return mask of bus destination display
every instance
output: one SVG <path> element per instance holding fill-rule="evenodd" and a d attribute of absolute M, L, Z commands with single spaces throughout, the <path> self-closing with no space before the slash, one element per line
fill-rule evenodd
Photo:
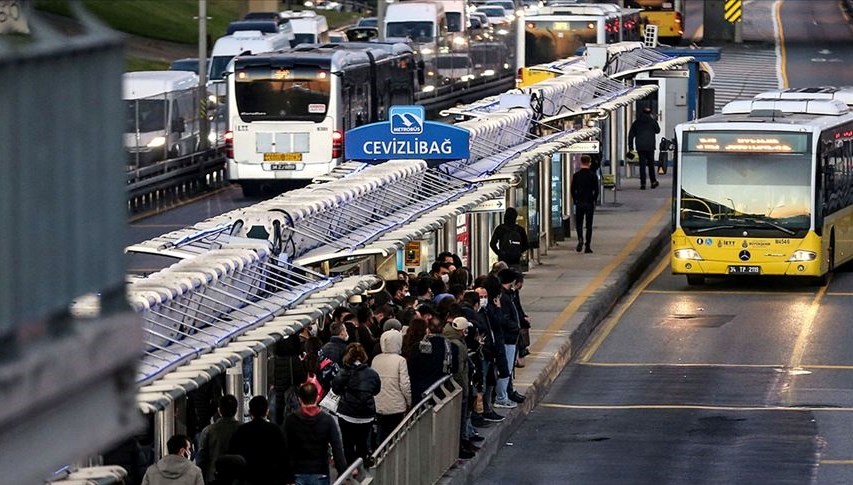
<path fill-rule="evenodd" d="M 714 131 L 716 132 L 692 132 L 686 133 L 686 147 L 688 151 L 707 152 L 750 153 L 808 153 L 808 135 L 799 133 L 775 132 L 759 132 L 739 133 Z"/>

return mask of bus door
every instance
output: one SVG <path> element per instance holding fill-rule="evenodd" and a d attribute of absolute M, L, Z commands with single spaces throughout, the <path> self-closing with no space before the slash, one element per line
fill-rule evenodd
<path fill-rule="evenodd" d="M 688 100 L 689 80 L 689 71 L 685 69 L 663 71 L 659 70 L 638 73 L 635 80 L 637 86 L 652 85 L 658 85 L 658 92 L 636 102 L 637 113 L 647 106 L 652 108 L 652 112 L 655 116 L 661 128 L 657 141 L 659 145 L 661 136 L 670 140 L 674 138 L 675 126 L 690 119 L 690 112 Z"/>

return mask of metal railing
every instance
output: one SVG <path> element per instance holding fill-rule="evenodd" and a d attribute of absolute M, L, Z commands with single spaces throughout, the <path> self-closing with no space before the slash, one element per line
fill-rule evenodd
<path fill-rule="evenodd" d="M 338 485 L 347 483 L 411 485 L 418 484 L 432 484 L 456 463 L 458 457 L 461 420 L 462 388 L 449 374 L 435 383 L 424 393 L 426 397 L 411 409 L 390 436 L 383 441 L 371 456 L 372 466 L 367 469 L 361 459 L 352 464 L 334 483 Z"/>

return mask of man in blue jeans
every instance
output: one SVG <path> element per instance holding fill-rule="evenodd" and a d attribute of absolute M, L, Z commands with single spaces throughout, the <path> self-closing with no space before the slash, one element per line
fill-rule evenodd
<path fill-rule="evenodd" d="M 289 445 L 288 456 L 295 483 L 299 485 L 326 485 L 330 484 L 328 450 L 331 447 L 335 467 L 339 476 L 345 472 L 347 465 L 343 447 L 341 433 L 336 419 L 324 411 L 316 404 L 319 399 L 317 387 L 310 381 L 299 386 L 297 393 L 301 408 L 298 411 L 287 416 L 284 425 L 285 436 Z"/>
<path fill-rule="evenodd" d="M 494 407 L 511 409 L 518 406 L 512 397 L 520 398 L 520 395 L 510 396 L 509 392 L 510 378 L 515 361 L 516 345 L 519 337 L 521 320 L 511 294 L 519 273 L 511 269 L 504 269 L 497 274 L 501 287 L 501 293 L 499 297 L 499 307 L 503 314 L 502 325 L 506 361 L 509 369 L 509 375 L 505 377 L 499 377 L 497 381 Z"/>

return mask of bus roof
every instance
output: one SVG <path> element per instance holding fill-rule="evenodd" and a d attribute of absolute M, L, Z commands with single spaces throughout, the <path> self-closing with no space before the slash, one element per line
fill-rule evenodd
<path fill-rule="evenodd" d="M 393 43 L 388 47 L 379 45 L 366 47 L 358 46 L 349 46 L 350 43 L 341 43 L 339 44 L 311 45 L 303 45 L 288 51 L 247 56 L 241 56 L 235 59 L 235 71 L 244 65 L 249 65 L 261 63 L 268 63 L 273 66 L 278 64 L 288 65 L 294 62 L 299 62 L 329 67 L 332 72 L 339 72 L 351 66 L 369 64 L 368 50 L 375 60 L 380 60 L 411 51 L 407 45 L 405 50 L 400 49 L 395 52 Z M 368 43 L 358 43 L 364 45 Z"/>

